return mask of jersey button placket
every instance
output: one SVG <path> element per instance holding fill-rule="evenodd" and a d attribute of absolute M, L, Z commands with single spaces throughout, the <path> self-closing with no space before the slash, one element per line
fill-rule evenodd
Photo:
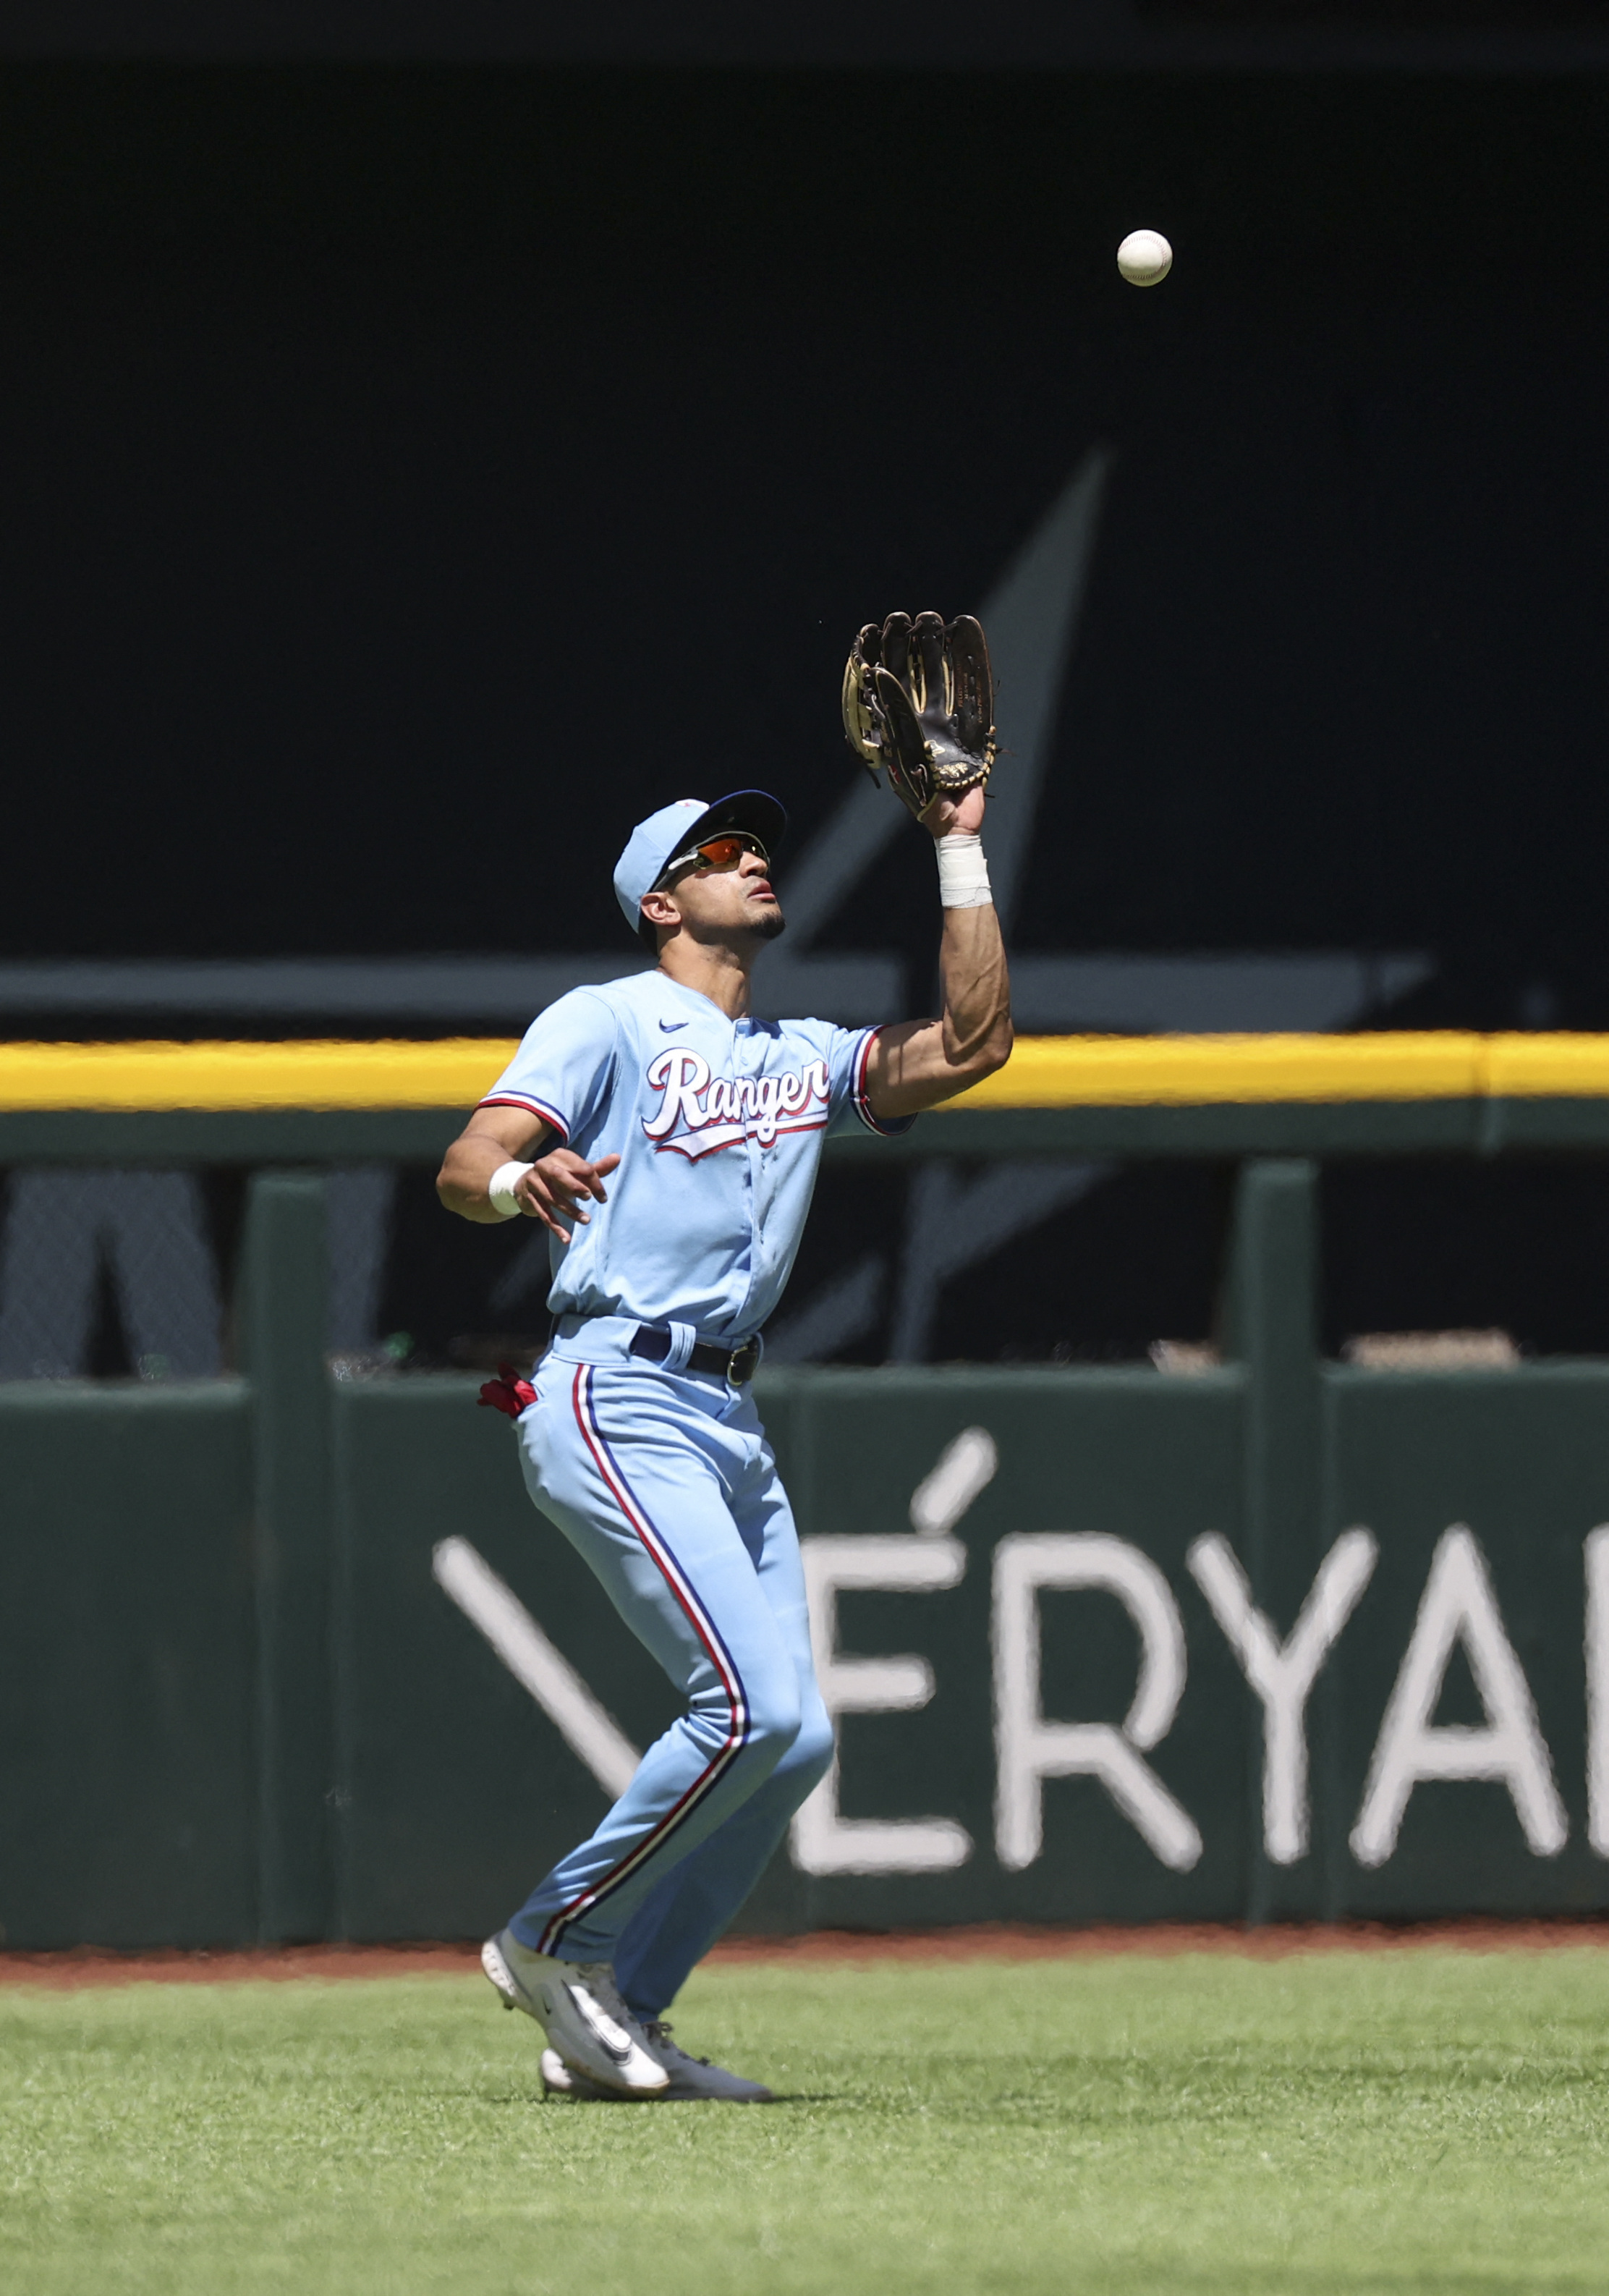
<path fill-rule="evenodd" d="M 749 1278 L 738 1320 L 738 1337 L 747 1337 L 750 1307 L 762 1275 L 762 1242 L 759 1215 L 762 1191 L 757 1160 L 765 1154 L 752 1128 L 747 1128 L 744 1144 L 747 1154 L 745 1181 L 749 1234 Z M 732 1075 L 756 1078 L 764 1070 L 765 1037 L 756 1036 L 747 1022 L 734 1022 L 732 1037 Z M 761 1049 L 757 1067 L 749 1060 L 739 1061 L 739 1044 L 750 1055 L 757 1041 Z"/>

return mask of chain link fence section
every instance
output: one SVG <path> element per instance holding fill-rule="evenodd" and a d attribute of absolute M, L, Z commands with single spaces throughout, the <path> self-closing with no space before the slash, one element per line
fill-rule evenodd
<path fill-rule="evenodd" d="M 24 1169 L 12 1172 L 0 1253 L 0 1381 L 79 1377 L 89 1372 L 103 1269 L 109 1273 L 129 1359 L 140 1377 L 215 1378 L 225 1369 L 222 1287 L 200 1186 L 193 1171 Z"/>
<path fill-rule="evenodd" d="M 81 1378 L 105 1365 L 105 1285 L 109 1284 L 128 1368 L 145 1380 L 214 1378 L 228 1369 L 225 1324 L 229 1274 L 221 1267 L 201 1179 L 194 1170 L 35 1168 L 17 1168 L 10 1175 L 0 1226 L 0 1381 Z M 330 1261 L 329 1349 L 338 1373 L 389 1366 L 377 1330 L 397 1176 L 391 1165 L 335 1168 L 327 1174 Z"/>
<path fill-rule="evenodd" d="M 398 1172 L 393 1164 L 332 1168 L 327 1175 L 326 1194 L 330 1286 L 328 1342 L 331 1367 L 338 1377 L 363 1377 L 394 1366 L 394 1354 L 384 1346 L 380 1332 L 380 1316 L 392 1236 Z"/>

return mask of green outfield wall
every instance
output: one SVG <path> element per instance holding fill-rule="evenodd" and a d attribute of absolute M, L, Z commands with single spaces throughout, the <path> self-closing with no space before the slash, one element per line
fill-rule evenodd
<path fill-rule="evenodd" d="M 1373 1374 L 1318 1358 L 1314 1165 L 1269 1156 L 1242 1164 L 1224 1295 L 1225 1364 L 1192 1378 L 1134 1369 L 791 1370 L 762 1376 L 762 1401 L 804 1532 L 822 1676 L 839 1722 L 838 1770 L 806 1808 L 745 1916 L 753 1927 L 1592 1911 L 1609 1905 L 1609 1365 L 1553 1361 L 1490 1374 Z M 254 1173 L 242 1263 L 238 1376 L 148 1389 L 39 1382 L 0 1390 L 0 1920 L 13 1948 L 473 1934 L 494 1923 L 597 1815 L 674 1704 L 566 1542 L 526 1501 L 510 1431 L 463 1375 L 332 1380 L 323 1357 L 323 1184 L 313 1169 Z"/>

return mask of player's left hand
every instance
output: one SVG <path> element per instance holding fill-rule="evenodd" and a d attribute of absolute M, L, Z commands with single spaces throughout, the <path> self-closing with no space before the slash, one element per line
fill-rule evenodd
<path fill-rule="evenodd" d="M 966 791 L 955 798 L 942 795 L 935 799 L 919 816 L 922 824 L 937 839 L 952 830 L 961 833 L 976 834 L 981 832 L 986 805 L 986 794 L 984 786 L 978 785 Z"/>

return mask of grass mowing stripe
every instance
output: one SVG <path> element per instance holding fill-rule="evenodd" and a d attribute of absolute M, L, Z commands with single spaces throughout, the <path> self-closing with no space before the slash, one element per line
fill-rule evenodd
<path fill-rule="evenodd" d="M 688 2044 L 772 2081 L 790 2100 L 772 2109 L 542 2103 L 535 2027 L 498 2012 L 484 1984 L 454 1977 L 0 1992 L 0 2283 L 25 2296 L 223 2296 L 282 2289 L 319 2296 L 847 2296 L 1010 2295 L 1147 2296 L 1495 2296 L 1602 2290 L 1609 2269 L 1609 1952 L 1590 1948 L 1493 1955 L 1335 1952 L 1271 1963 L 1205 1956 L 854 1967 L 727 1964 L 694 1980 L 676 2021 Z"/>

